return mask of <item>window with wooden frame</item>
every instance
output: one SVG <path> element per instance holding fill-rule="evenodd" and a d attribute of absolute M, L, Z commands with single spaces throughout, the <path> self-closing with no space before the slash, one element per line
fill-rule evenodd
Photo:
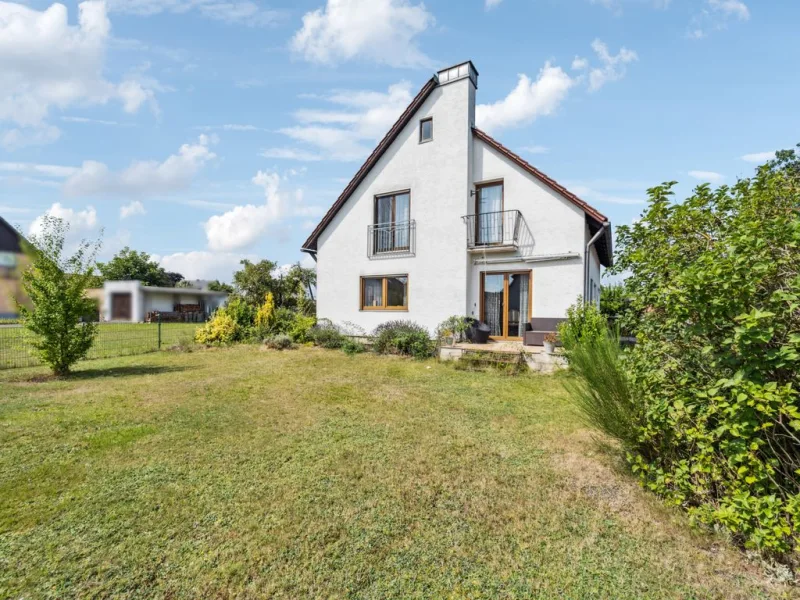
<path fill-rule="evenodd" d="M 433 118 L 431 117 L 420 120 L 419 141 L 421 143 L 432 141 L 433 137 Z"/>
<path fill-rule="evenodd" d="M 403 311 L 408 309 L 408 275 L 394 275 L 392 276 L 379 276 L 361 277 L 360 286 L 361 286 L 360 303 L 362 310 L 394 310 Z"/>

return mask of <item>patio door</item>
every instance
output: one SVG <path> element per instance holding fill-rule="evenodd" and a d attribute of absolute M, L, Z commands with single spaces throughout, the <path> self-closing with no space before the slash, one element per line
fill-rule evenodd
<path fill-rule="evenodd" d="M 532 295 L 532 272 L 528 271 L 521 272 L 481 272 L 481 320 L 488 324 L 491 330 L 490 336 L 495 339 L 510 340 L 521 340 L 524 336 L 526 325 L 531 317 Z"/>
<path fill-rule="evenodd" d="M 477 245 L 493 245 L 502 243 L 504 238 L 503 233 L 503 181 L 494 183 L 480 184 L 476 185 L 476 226 L 475 237 Z"/>

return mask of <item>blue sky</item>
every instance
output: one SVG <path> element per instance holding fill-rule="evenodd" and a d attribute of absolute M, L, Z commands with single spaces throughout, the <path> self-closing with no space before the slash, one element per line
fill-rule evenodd
<path fill-rule="evenodd" d="M 241 258 L 269 258 L 283 264 L 300 260 L 300 244 L 421 85 L 439 68 L 471 58 L 480 71 L 478 125 L 609 216 L 614 224 L 630 223 L 642 210 L 646 187 L 667 180 L 678 180 L 683 195 L 699 182 L 732 183 L 774 150 L 793 146 L 799 139 L 798 83 L 800 2 L 717 0 L 471 0 L 459 2 L 400 0 L 303 0 L 289 3 L 240 0 L 115 0 L 59 3 L 33 0 L 23 3 L 0 2 L 0 215 L 28 232 L 36 231 L 38 217 L 47 212 L 70 220 L 74 237 L 103 235 L 105 259 L 125 245 L 156 255 L 165 267 L 191 277 L 229 279 Z"/>

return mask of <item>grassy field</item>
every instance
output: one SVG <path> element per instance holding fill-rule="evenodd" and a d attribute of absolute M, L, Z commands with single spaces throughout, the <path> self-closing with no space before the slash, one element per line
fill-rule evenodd
<path fill-rule="evenodd" d="M 88 359 L 106 358 L 139 354 L 156 351 L 158 347 L 158 323 L 104 323 L 99 326 L 98 335 L 93 346 L 88 355 Z M 22 326 L 0 326 L 0 369 L 34 366 L 39 365 L 39 360 L 31 351 L 28 332 Z M 192 341 L 196 329 L 201 325 L 196 323 L 161 323 L 162 349 L 183 341 Z"/>
<path fill-rule="evenodd" d="M 82 363 L 72 380 L 52 380 L 43 369 L 0 371 L 0 598 L 577 598 L 791 598 L 794 589 L 780 586 L 721 539 L 691 530 L 682 515 L 668 510 L 623 473 L 612 450 L 591 438 L 566 399 L 560 376 L 509 376 L 458 371 L 443 364 L 312 349 L 278 352 L 244 346 L 223 350 L 154 354 Z"/>

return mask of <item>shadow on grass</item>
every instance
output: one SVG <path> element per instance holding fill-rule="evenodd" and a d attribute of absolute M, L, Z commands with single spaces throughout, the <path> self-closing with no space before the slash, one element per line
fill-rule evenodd
<path fill-rule="evenodd" d="M 73 381 L 98 379 L 108 377 L 125 377 L 134 376 L 155 375 L 185 371 L 187 367 L 171 366 L 145 365 L 135 365 L 107 368 L 94 368 L 77 370 L 71 373 L 69 376 L 61 377 L 51 374 L 42 374 L 25 378 L 19 381 L 30 383 L 43 383 L 61 381 Z"/>

